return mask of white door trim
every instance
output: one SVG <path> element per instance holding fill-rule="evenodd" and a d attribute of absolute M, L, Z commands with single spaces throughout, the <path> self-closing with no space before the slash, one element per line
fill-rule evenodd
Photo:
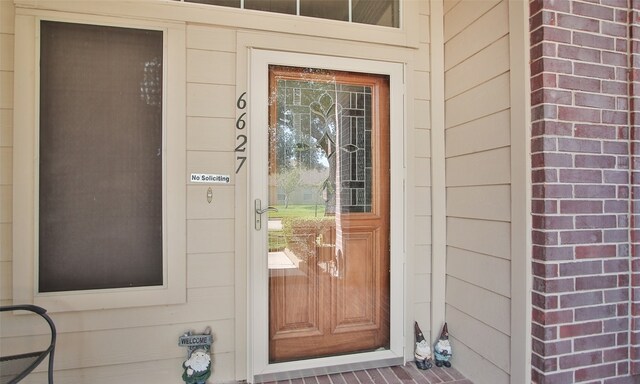
<path fill-rule="evenodd" d="M 248 378 L 250 382 L 286 372 L 302 372 L 316 368 L 368 366 L 377 362 L 381 365 L 404 363 L 404 343 L 406 310 L 405 293 L 405 251 L 406 247 L 405 224 L 405 139 L 404 64 L 398 63 L 255 49 L 249 49 L 249 131 L 250 143 L 248 165 L 249 176 L 248 213 L 249 244 L 248 261 L 249 306 L 248 327 Z M 266 241 L 267 237 L 266 228 L 258 232 L 253 226 L 253 201 L 258 198 L 267 203 L 268 107 L 269 85 L 268 66 L 271 64 L 390 75 L 390 168 L 391 203 L 390 234 L 391 267 L 390 306 L 390 350 L 272 364 L 268 364 L 268 278 Z"/>

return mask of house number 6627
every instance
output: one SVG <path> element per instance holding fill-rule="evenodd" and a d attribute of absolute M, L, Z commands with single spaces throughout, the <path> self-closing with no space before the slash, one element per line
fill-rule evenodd
<path fill-rule="evenodd" d="M 242 153 L 246 153 L 247 135 L 240 133 L 236 137 L 236 141 L 237 145 L 235 149 L 237 162 L 236 174 L 241 170 L 246 161 L 247 157 L 240 154 Z M 247 106 L 246 95 L 246 91 L 239 96 L 237 100 L 236 105 L 239 112 L 242 112 L 237 119 L 235 124 L 237 131 L 243 131 L 246 126 L 246 119 L 245 121 L 246 113 L 245 111 Z"/>

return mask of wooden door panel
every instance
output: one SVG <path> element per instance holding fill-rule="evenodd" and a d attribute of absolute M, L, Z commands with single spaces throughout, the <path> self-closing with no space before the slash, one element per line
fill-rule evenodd
<path fill-rule="evenodd" d="M 304 266 L 298 269 L 270 269 L 271 322 L 271 337 L 274 339 L 309 336 L 322 334 L 321 320 L 319 314 L 318 301 L 321 297 L 315 271 Z"/>
<path fill-rule="evenodd" d="M 372 305 L 375 304 L 376 286 L 376 271 L 378 267 L 375 261 L 374 248 L 374 232 L 360 232 L 356 233 L 342 234 L 342 244 L 344 248 L 344 270 L 341 278 L 334 281 L 336 298 L 335 305 L 336 317 L 334 331 L 335 333 L 369 329 L 377 323 Z"/>
<path fill-rule="evenodd" d="M 322 195 L 316 197 L 316 215 L 282 219 L 286 241 L 282 253 L 291 266 L 270 270 L 269 295 L 270 330 L 269 359 L 270 363 L 369 351 L 389 348 L 390 337 L 389 296 L 389 109 L 388 76 L 285 67 L 270 67 L 270 90 L 271 94 L 269 144 L 270 204 L 278 203 L 283 194 L 285 206 L 299 204 L 305 193 L 311 196 L 321 189 Z M 296 176 L 301 184 L 314 185 L 296 197 L 294 187 L 287 193 L 285 181 L 296 183 Z M 317 204 L 323 204 L 323 213 L 318 215 Z M 324 156 L 324 160 L 318 161 L 318 156 Z"/>

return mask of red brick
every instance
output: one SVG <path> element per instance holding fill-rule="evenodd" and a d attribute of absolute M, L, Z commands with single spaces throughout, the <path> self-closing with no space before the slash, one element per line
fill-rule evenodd
<path fill-rule="evenodd" d="M 607 109 L 616 109 L 616 101 L 615 97 L 603 95 L 587 93 L 577 92 L 575 95 L 575 105 L 578 106 L 598 108 Z"/>
<path fill-rule="evenodd" d="M 606 334 L 604 335 L 593 335 L 588 337 L 576 338 L 573 342 L 573 350 L 577 352 L 589 350 L 601 350 L 607 348 L 616 347 L 616 338 L 614 334 Z"/>
<path fill-rule="evenodd" d="M 561 106 L 557 106 L 558 115 L 558 119 L 566 121 L 577 122 L 583 122 L 600 123 L 602 120 L 600 111 L 595 109 Z M 612 119 L 615 117 L 611 115 Z M 612 114 L 614 112 L 609 112 Z"/>
<path fill-rule="evenodd" d="M 578 354 L 574 354 L 567 356 L 563 356 L 559 357 L 559 367 L 564 370 L 565 369 L 594 365 L 602 363 L 602 351 L 594 351 Z"/>
<path fill-rule="evenodd" d="M 597 185 L 575 185 L 574 189 L 574 193 L 576 198 L 616 198 L 616 190 L 615 186 L 607 185 L 595 184 Z"/>
<path fill-rule="evenodd" d="M 627 260 L 620 258 L 609 260 L 603 260 L 603 269 L 604 273 L 605 273 L 628 272 L 629 268 L 629 264 Z"/>
<path fill-rule="evenodd" d="M 573 163 L 572 157 L 568 154 L 549 153 L 541 153 L 533 154 L 531 158 L 533 168 L 551 167 L 556 168 L 560 167 L 564 168 L 571 167 Z"/>
<path fill-rule="evenodd" d="M 626 303 L 617 303 L 616 306 L 617 311 L 616 314 L 617 316 L 627 318 L 629 317 L 629 305 Z M 620 335 L 619 333 L 618 336 Z"/>
<path fill-rule="evenodd" d="M 534 276 L 545 278 L 551 278 L 558 277 L 558 264 L 547 264 L 543 263 L 533 262 L 532 265 L 532 271 Z"/>
<path fill-rule="evenodd" d="M 606 35 L 617 37 L 621 37 L 625 38 L 627 35 L 627 29 L 626 25 L 618 23 L 602 22 L 601 25 L 601 32 Z"/>
<path fill-rule="evenodd" d="M 532 172 L 532 183 L 549 182 L 557 182 L 558 180 L 557 171 L 554 169 L 534 169 Z"/>
<path fill-rule="evenodd" d="M 541 340 L 551 341 L 557 339 L 557 332 L 558 326 L 548 326 L 546 327 L 538 324 L 532 323 L 532 335 L 537 338 Z"/>
<path fill-rule="evenodd" d="M 564 279 L 550 279 L 548 280 L 535 277 L 533 279 L 533 290 L 544 293 L 551 293 L 572 292 L 574 289 L 574 279 L 570 278 Z"/>
<path fill-rule="evenodd" d="M 551 88 L 557 88 L 557 78 L 556 74 L 548 73 L 542 73 L 535 76 L 531 77 L 530 84 L 531 82 L 531 90 L 534 91 L 544 87 Z"/>
<path fill-rule="evenodd" d="M 618 279 L 616 275 L 605 275 L 603 276 L 599 276 L 577 277 L 575 282 L 576 290 L 592 290 L 612 288 L 618 288 Z"/>
<path fill-rule="evenodd" d="M 542 121 L 532 124 L 532 137 L 545 135 L 556 136 L 571 136 L 573 131 L 571 123 L 558 122 L 554 121 Z"/>
<path fill-rule="evenodd" d="M 603 170 L 603 181 L 606 183 L 621 184 L 625 184 L 629 183 L 629 173 L 630 172 L 626 171 Z"/>
<path fill-rule="evenodd" d="M 583 138 L 606 139 L 616 139 L 617 132 L 615 128 L 610 126 L 594 124 L 575 124 L 575 136 Z"/>
<path fill-rule="evenodd" d="M 614 154 L 628 154 L 629 152 L 628 144 L 623 142 L 603 142 L 602 145 L 602 149 L 603 153 Z"/>
<path fill-rule="evenodd" d="M 568 152 L 587 153 L 601 153 L 602 143 L 599 141 L 594 140 L 578 139 L 558 138 L 558 150 Z"/>
<path fill-rule="evenodd" d="M 611 37 L 606 37 L 599 35 L 589 33 L 581 32 L 574 32 L 573 35 L 572 43 L 579 46 L 591 47 L 594 48 L 608 50 L 615 50 L 615 39 Z"/>
<path fill-rule="evenodd" d="M 586 169 L 559 169 L 559 181 L 563 183 L 598 183 L 602 181 L 602 171 L 598 170 Z"/>
<path fill-rule="evenodd" d="M 627 86 L 626 82 L 610 81 L 601 81 L 602 88 L 602 92 L 606 94 L 623 95 L 627 95 Z"/>
<path fill-rule="evenodd" d="M 538 137 L 531 140 L 531 152 L 535 153 L 536 152 L 542 152 L 555 151 L 557 148 L 556 139 L 552 137 Z"/>
<path fill-rule="evenodd" d="M 532 108 L 532 121 L 544 119 L 556 119 L 558 110 L 557 112 L 558 107 L 554 105 L 549 105 L 545 104 L 543 105 L 539 105 Z"/>
<path fill-rule="evenodd" d="M 614 168 L 616 164 L 616 157 L 607 155 L 575 155 L 575 166 L 578 168 Z"/>
<path fill-rule="evenodd" d="M 625 67 L 627 66 L 627 55 L 620 53 L 612 52 L 608 52 L 604 51 L 602 54 L 602 64 L 608 65 L 612 65 L 616 66 Z"/>
<path fill-rule="evenodd" d="M 572 74 L 572 65 L 571 61 L 567 60 L 563 60 L 550 58 L 542 58 L 532 62 L 530 68 L 531 66 L 531 75 L 536 75 L 540 73 L 546 72 Z"/>
<path fill-rule="evenodd" d="M 548 310 L 543 312 L 542 318 L 536 318 L 537 322 L 542 325 L 550 325 L 565 324 L 572 323 L 574 319 L 573 314 L 573 310 L 566 310 L 552 311 Z"/>
<path fill-rule="evenodd" d="M 594 32 L 598 33 L 600 30 L 600 21 L 590 18 L 560 13 L 557 17 L 557 25 L 564 28 L 571 29 L 575 29 L 590 32 Z"/>
<path fill-rule="evenodd" d="M 588 216 L 577 216 L 575 220 L 576 229 L 585 229 L 608 228 L 617 228 L 617 217 L 612 215 L 590 215 Z"/>
<path fill-rule="evenodd" d="M 592 292 L 567 293 L 560 295 L 559 301 L 560 303 L 560 307 L 565 309 L 567 308 L 571 308 L 596 305 L 603 303 L 603 298 L 602 292 L 598 291 Z"/>
<path fill-rule="evenodd" d="M 550 214 L 557 213 L 557 201 L 553 200 L 542 200 L 536 199 L 532 201 L 532 213 L 546 213 Z"/>
<path fill-rule="evenodd" d="M 580 259 L 593 258 L 601 258 L 616 257 L 616 249 L 615 245 L 589 245 L 587 246 L 576 246 L 575 252 L 576 258 Z"/>
<path fill-rule="evenodd" d="M 573 8 L 573 13 L 579 15 L 590 17 L 601 20 L 607 20 L 614 21 L 614 13 L 612 8 L 606 7 L 574 1 L 572 2 Z"/>
<path fill-rule="evenodd" d="M 604 202 L 604 212 L 607 213 L 624 213 L 628 212 L 628 201 L 624 200 L 608 200 Z"/>
<path fill-rule="evenodd" d="M 571 185 L 561 184 L 542 184 L 533 186 L 533 197 L 538 198 L 569 198 L 573 197 L 573 189 Z"/>
<path fill-rule="evenodd" d="M 568 231 L 560 233 L 560 244 L 564 245 L 569 244 L 586 244 L 601 243 L 603 235 L 602 236 L 602 231 L 596 230 L 587 230 L 581 231 L 575 230 L 577 231 Z"/>
<path fill-rule="evenodd" d="M 531 99 L 532 104 L 535 105 L 541 103 L 550 103 L 557 104 L 572 105 L 573 100 L 571 92 L 566 91 L 562 91 L 554 89 L 543 88 L 536 91 L 532 92 Z"/>
<path fill-rule="evenodd" d="M 569 246 L 565 247 L 551 247 L 547 246 L 543 247 L 539 246 L 533 246 L 532 255 L 533 259 L 544 261 L 564 261 L 573 259 L 573 247 Z"/>
<path fill-rule="evenodd" d="M 532 216 L 533 224 L 533 228 L 540 229 L 545 229 L 549 230 L 554 229 L 573 229 L 573 220 L 571 217 L 563 216 L 552 216 L 546 215 L 542 216 L 538 215 Z"/>
<path fill-rule="evenodd" d="M 607 80 L 616 79 L 616 75 L 615 68 L 610 66 L 600 65 L 587 63 L 575 62 L 574 65 L 574 75 L 596 78 L 605 79 Z"/>
<path fill-rule="evenodd" d="M 589 260 L 585 261 L 582 261 L 566 263 L 561 263 L 559 267 L 559 272 L 561 277 L 584 275 L 589 275 L 598 274 L 602 273 L 602 261 L 598 260 L 593 261 Z"/>
<path fill-rule="evenodd" d="M 557 358 L 549 358 L 545 359 L 536 354 L 532 354 L 531 360 L 532 366 L 545 372 L 557 371 Z"/>
<path fill-rule="evenodd" d="M 605 320 L 603 322 L 603 332 L 606 333 L 629 331 L 629 319 L 626 317 L 622 317 L 620 318 L 616 318 Z"/>
<path fill-rule="evenodd" d="M 558 75 L 558 87 L 563 89 L 574 90 L 579 90 L 589 92 L 600 92 L 601 90 L 602 81 L 598 79 L 589 78 L 585 77 L 580 77 L 568 75 Z"/>
<path fill-rule="evenodd" d="M 603 242 L 608 243 L 620 242 L 624 242 L 628 241 L 628 231 L 625 229 L 621 229 L 617 230 L 605 230 L 603 233 Z"/>
<path fill-rule="evenodd" d="M 544 295 L 537 292 L 532 292 L 532 305 L 541 309 L 547 310 L 550 309 L 558 309 L 558 297 L 555 295 Z"/>
<path fill-rule="evenodd" d="M 558 244 L 558 236 L 556 232 L 534 231 L 532 231 L 532 240 L 533 244 L 542 245 L 554 245 Z"/>
<path fill-rule="evenodd" d="M 601 51 L 593 49 L 574 46 L 569 45 L 559 44 L 557 48 L 557 54 L 559 58 L 562 58 L 574 60 L 578 60 L 583 62 L 600 63 L 601 61 Z"/>
<path fill-rule="evenodd" d="M 560 213 L 564 214 L 581 213 L 603 213 L 603 201 L 583 200 L 561 200 L 560 203 Z"/>
<path fill-rule="evenodd" d="M 602 113 L 602 123 L 609 124 L 621 124 L 619 125 L 627 124 L 628 120 L 627 113 L 620 111 L 611 111 L 604 110 Z"/>
<path fill-rule="evenodd" d="M 602 322 L 598 321 L 592 321 L 594 322 L 578 323 L 560 326 L 560 338 L 569 338 L 573 337 L 590 335 L 594 335 L 598 334 L 602 332 Z"/>
<path fill-rule="evenodd" d="M 608 364 L 606 365 L 601 365 L 592 367 L 584 368 L 579 369 L 575 371 L 575 376 L 576 382 L 591 380 L 602 378 L 616 376 L 616 364 Z"/>
<path fill-rule="evenodd" d="M 629 297 L 629 293 L 628 289 L 624 288 L 624 289 L 620 288 L 622 289 L 608 290 L 604 291 L 604 296 L 606 304 L 607 303 L 621 302 L 625 302 L 628 301 Z"/>
<path fill-rule="evenodd" d="M 550 342 L 541 342 L 534 339 L 532 343 L 532 348 L 533 352 L 537 353 L 543 356 L 547 356 L 549 357 L 553 356 L 562 355 L 571 352 L 571 341 L 567 340 L 562 340 Z"/>
<path fill-rule="evenodd" d="M 550 373 L 544 375 L 532 369 L 532 384 L 565 384 L 573 382 L 573 371 L 568 371 L 550 374 Z"/>
<path fill-rule="evenodd" d="M 576 322 L 592 320 L 597 320 L 610 318 L 615 317 L 617 313 L 617 309 L 616 305 L 603 305 L 601 306 L 591 306 L 580 308 L 575 308 L 575 320 Z"/>

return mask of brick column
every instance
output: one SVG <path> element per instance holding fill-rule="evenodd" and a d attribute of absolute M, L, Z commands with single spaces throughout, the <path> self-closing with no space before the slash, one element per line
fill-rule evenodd
<path fill-rule="evenodd" d="M 631 347 L 630 351 L 631 365 L 631 372 L 640 376 L 640 242 L 639 219 L 640 205 L 638 201 L 640 197 L 640 90 L 640 0 L 632 0 L 629 17 L 630 22 L 629 29 L 630 42 L 629 49 L 629 65 L 630 69 L 629 98 L 630 119 L 632 128 L 630 133 L 632 184 L 631 202 L 632 206 L 631 230 L 632 282 L 632 300 Z"/>
<path fill-rule="evenodd" d="M 530 6 L 532 114 L 532 208 L 533 212 L 532 381 L 536 383 L 633 383 L 640 378 L 631 376 L 640 357 L 637 341 L 640 337 L 640 261 L 636 261 L 637 252 L 635 230 L 633 197 L 640 193 L 629 169 L 638 169 L 637 146 L 632 145 L 640 133 L 632 124 L 630 109 L 637 109 L 630 92 L 630 52 L 639 46 L 630 43 L 631 31 L 637 31 L 637 0 L 531 0 Z M 635 16 L 636 29 L 631 28 L 631 15 Z"/>

